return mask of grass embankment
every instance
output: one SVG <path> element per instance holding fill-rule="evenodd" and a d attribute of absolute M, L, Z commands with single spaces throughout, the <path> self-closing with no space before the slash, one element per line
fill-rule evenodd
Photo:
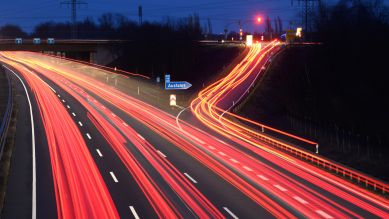
<path fill-rule="evenodd" d="M 148 92 L 144 85 L 140 89 L 140 98 L 145 101 L 151 104 L 173 113 L 181 109 L 173 108 L 169 106 L 169 95 L 173 94 L 177 95 L 177 104 L 184 107 L 189 106 L 191 100 L 197 96 L 199 91 L 211 83 L 224 76 L 243 58 L 248 51 L 243 44 L 216 44 L 208 45 L 195 42 L 153 42 L 151 46 L 144 42 L 130 43 L 123 49 L 124 53 L 115 61 L 108 66 L 117 67 L 131 72 L 140 73 L 152 77 L 149 81 L 155 92 L 151 92 L 155 98 L 150 100 L 142 99 L 144 92 Z M 189 81 L 193 86 L 187 90 L 178 90 L 168 91 L 164 90 L 164 73 L 171 73 L 171 81 Z M 118 87 L 127 93 L 131 88 L 129 83 Z M 159 75 L 161 81 L 158 85 L 155 81 Z"/>
<path fill-rule="evenodd" d="M 387 128 L 389 117 L 387 113 L 389 109 L 385 89 L 382 85 L 385 80 L 384 74 L 376 74 L 369 72 L 357 74 L 357 70 L 353 70 L 342 64 L 342 60 L 336 59 L 329 55 L 323 46 L 294 46 L 288 48 L 276 58 L 270 68 L 256 86 L 254 91 L 238 113 L 244 116 L 269 125 L 319 142 L 321 154 L 356 169 L 385 180 L 389 180 L 389 164 L 386 160 L 389 156 L 389 132 Z"/>
<path fill-rule="evenodd" d="M 165 73 L 171 73 L 171 80 L 176 81 L 189 81 L 193 86 L 188 92 L 196 92 L 206 84 L 211 76 L 218 74 L 234 60 L 243 50 L 245 46 L 239 45 L 229 45 L 221 44 L 207 45 L 194 42 L 135 42 L 128 44 L 120 58 L 110 64 L 109 66 L 147 75 L 154 79 L 159 76 L 163 82 Z"/>

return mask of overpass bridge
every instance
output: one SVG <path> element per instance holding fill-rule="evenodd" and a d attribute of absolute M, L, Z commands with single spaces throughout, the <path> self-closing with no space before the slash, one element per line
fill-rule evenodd
<path fill-rule="evenodd" d="M 95 39 L 79 39 L 75 40 L 65 39 L 54 39 L 54 43 L 48 43 L 46 38 L 40 38 L 40 44 L 35 44 L 34 39 L 30 39 L 22 39 L 22 43 L 16 43 L 16 39 L 0 39 L 0 51 L 27 51 L 38 52 L 74 59 L 85 61 L 101 65 L 106 65 L 117 59 L 122 54 L 124 46 L 125 46 L 134 41 L 128 40 L 117 40 Z M 213 46 L 211 45 L 235 46 L 244 43 L 240 41 L 233 41 L 201 40 L 197 43 Z"/>
<path fill-rule="evenodd" d="M 17 44 L 15 39 L 0 39 L 0 51 L 27 51 L 38 52 L 70 58 L 81 60 L 103 65 L 107 64 L 117 58 L 120 54 L 122 46 L 130 41 L 123 40 L 77 40 L 59 39 L 55 39 L 54 43 L 52 44 L 47 43 L 45 38 L 40 40 L 42 41 L 38 44 L 34 44 L 33 39 L 23 39 L 22 44 Z"/>

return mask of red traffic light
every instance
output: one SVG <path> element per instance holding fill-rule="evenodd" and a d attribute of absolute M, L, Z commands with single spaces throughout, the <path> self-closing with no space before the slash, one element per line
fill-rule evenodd
<path fill-rule="evenodd" d="M 259 24 L 262 20 L 262 18 L 260 17 L 259 18 L 258 16 L 257 21 Z"/>

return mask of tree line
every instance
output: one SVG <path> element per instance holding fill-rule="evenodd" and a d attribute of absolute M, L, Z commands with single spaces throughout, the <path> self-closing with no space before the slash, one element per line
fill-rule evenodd
<path fill-rule="evenodd" d="M 82 39 L 113 39 L 134 40 L 155 39 L 156 37 L 161 40 L 194 40 L 202 38 L 203 28 L 200 23 L 200 18 L 198 14 L 193 14 L 186 17 L 180 18 L 165 17 L 162 22 L 143 22 L 141 25 L 138 23 L 129 19 L 125 16 L 120 14 L 107 13 L 100 16 L 96 21 L 90 17 L 78 22 L 77 23 L 77 38 Z M 49 38 L 51 37 L 65 39 L 71 38 L 72 23 L 68 22 L 56 22 L 50 21 L 37 24 L 31 33 L 27 33 L 17 25 L 9 24 L 5 25 L 0 28 L 0 38 L 5 39 L 10 39 L 19 37 L 23 38 L 34 37 Z"/>

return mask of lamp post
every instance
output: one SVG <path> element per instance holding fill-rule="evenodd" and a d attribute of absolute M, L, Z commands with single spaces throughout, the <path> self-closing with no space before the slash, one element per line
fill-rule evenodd
<path fill-rule="evenodd" d="M 232 24 L 237 24 L 239 27 L 239 38 L 241 42 L 243 39 L 243 25 L 247 23 L 253 22 L 259 24 L 262 22 L 262 17 L 257 17 L 256 19 L 252 19 L 244 20 L 243 21 L 239 19 L 231 22 L 226 25 L 224 30 L 225 34 L 225 40 L 227 40 L 228 31 L 228 27 Z"/>

